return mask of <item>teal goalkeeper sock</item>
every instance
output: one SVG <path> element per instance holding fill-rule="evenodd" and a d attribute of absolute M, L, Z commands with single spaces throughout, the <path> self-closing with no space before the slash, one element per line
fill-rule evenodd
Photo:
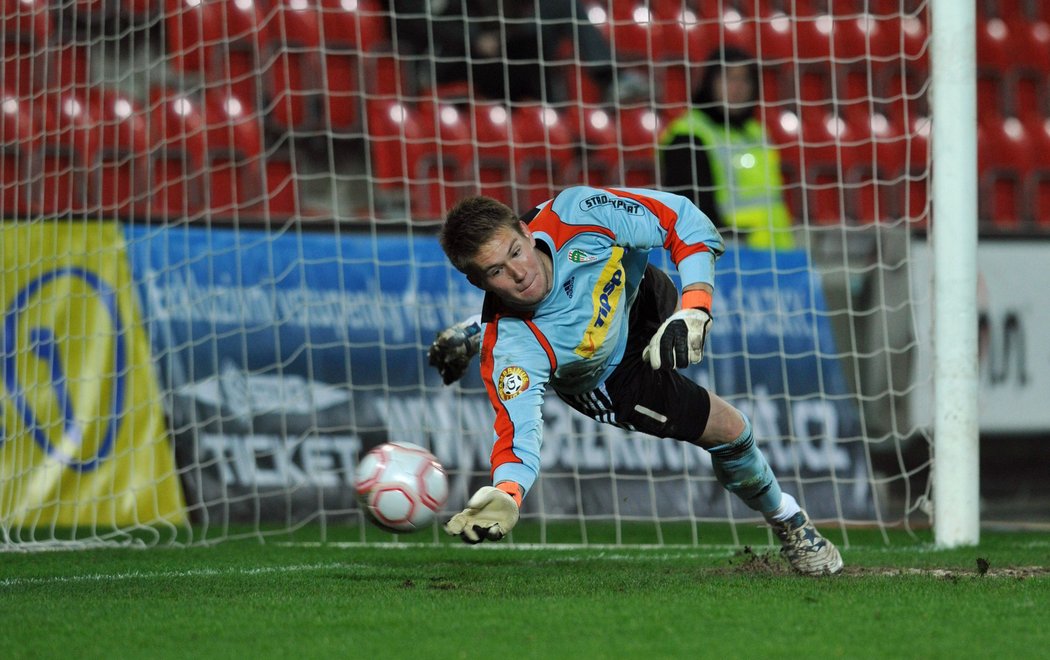
<path fill-rule="evenodd" d="M 751 424 L 747 416 L 741 413 L 745 424 L 744 430 L 739 437 L 729 443 L 718 446 L 709 450 L 715 475 L 719 482 L 730 492 L 736 495 L 750 508 L 764 514 L 772 514 L 781 506 L 782 494 L 780 487 L 766 459 L 755 443 Z"/>

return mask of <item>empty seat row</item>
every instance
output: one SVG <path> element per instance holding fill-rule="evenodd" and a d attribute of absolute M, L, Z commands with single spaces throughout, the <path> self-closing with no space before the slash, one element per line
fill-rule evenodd
<path fill-rule="evenodd" d="M 437 218 L 460 196 L 481 191 L 522 208 L 542 202 L 564 186 L 576 184 L 646 187 L 659 184 L 659 142 L 667 118 L 647 108 L 622 108 L 615 112 L 576 106 L 559 111 L 541 105 L 507 106 L 482 101 L 467 107 L 431 102 L 409 104 L 394 100 L 372 102 L 369 107 L 369 144 L 373 175 L 380 190 L 406 202 L 414 219 Z M 763 112 L 771 140 L 780 148 L 790 204 L 798 217 L 813 222 L 869 221 L 903 217 L 923 218 L 927 215 L 925 188 L 928 177 L 928 121 L 917 120 L 913 126 L 896 126 L 879 114 L 860 125 L 836 116 L 766 108 Z"/>
<path fill-rule="evenodd" d="M 1050 161 L 1046 156 L 1050 151 L 1050 122 L 1045 120 L 1025 122 L 1017 118 L 987 120 L 978 126 L 979 215 L 982 220 L 1004 229 L 1021 229 L 1036 226 L 1050 229 Z"/>
<path fill-rule="evenodd" d="M 717 44 L 724 43 L 746 49 L 767 62 L 803 61 L 832 58 L 845 62 L 867 59 L 884 60 L 899 58 L 915 59 L 924 56 L 929 41 L 925 19 L 919 15 L 856 13 L 837 14 L 822 13 L 806 14 L 769 5 L 756 14 L 728 3 L 706 3 L 721 10 L 712 16 L 680 6 L 675 14 L 662 16 L 649 8 L 644 0 L 614 4 L 610 13 L 600 1 L 588 5 L 588 16 L 606 35 L 618 58 L 701 62 Z"/>
<path fill-rule="evenodd" d="M 113 90 L 92 87 L 29 100 L 5 93 L 0 101 L 0 179 L 3 209 L 9 214 L 134 216 L 176 220 L 200 215 L 290 217 L 303 215 L 294 162 L 280 146 L 265 145 L 259 112 L 239 99 L 213 91 L 199 97 L 157 88 L 145 104 Z M 427 101 L 411 104 L 393 100 L 371 100 L 366 117 L 369 178 L 381 198 L 404 203 L 408 217 L 418 220 L 438 219 L 455 200 L 472 193 L 490 194 L 522 209 L 543 201 L 562 187 L 579 183 L 647 187 L 659 182 L 658 143 L 667 119 L 644 107 L 617 111 L 579 107 L 558 111 L 540 104 L 508 107 L 498 103 L 476 103 L 466 107 Z M 880 221 L 924 222 L 928 216 L 929 122 L 922 119 L 900 126 L 877 114 L 862 123 L 839 116 L 781 108 L 763 108 L 762 117 L 781 154 L 788 203 L 797 218 L 815 224 Z M 979 134 L 981 221 L 1005 228 L 1045 225 L 1050 217 L 1050 166 L 1042 156 L 1050 151 L 1050 125 L 1013 119 L 982 123 Z"/>
<path fill-rule="evenodd" d="M 0 122 L 0 146 L 3 152 L 4 209 L 8 213 L 151 215 L 170 218 L 192 217 L 206 209 L 215 214 L 292 214 L 301 211 L 292 164 L 279 147 L 265 145 L 259 112 L 236 97 L 212 91 L 201 97 L 157 89 L 145 104 L 110 89 L 79 89 L 30 100 L 6 93 Z M 394 100 L 372 100 L 366 113 L 369 177 L 381 195 L 407 199 L 410 216 L 420 219 L 439 217 L 454 199 L 471 192 L 490 194 L 522 208 L 539 203 L 564 186 L 579 183 L 644 187 L 658 184 L 657 147 L 666 119 L 646 108 L 624 109 L 612 114 L 596 107 L 559 111 L 540 105 L 509 107 L 496 103 L 477 103 L 468 108 L 438 103 L 407 104 Z M 849 176 L 874 159 L 888 173 L 909 156 L 920 163 L 919 139 L 887 130 L 882 136 L 852 132 L 819 131 L 817 123 L 796 119 L 786 112 L 766 119 L 782 149 L 788 177 L 805 187 L 817 182 L 798 173 L 843 171 Z"/>
<path fill-rule="evenodd" d="M 499 103 L 479 102 L 467 108 L 441 103 L 407 104 L 397 100 L 369 102 L 368 138 L 373 175 L 379 190 L 396 197 L 407 193 L 410 212 L 416 218 L 439 218 L 455 199 L 471 192 L 491 195 L 523 209 L 549 199 L 557 189 L 576 183 L 646 187 L 656 185 L 656 149 L 663 123 L 658 114 L 646 108 L 624 109 L 614 115 L 598 108 L 576 108 L 574 113 L 561 112 L 540 104 L 509 107 Z"/>
<path fill-rule="evenodd" d="M 922 14 L 857 14 L 819 3 L 697 3 L 695 10 L 687 2 L 595 1 L 589 16 L 605 31 L 625 67 L 633 61 L 654 78 L 655 104 L 663 110 L 684 110 L 698 74 L 696 67 L 714 43 L 736 44 L 755 50 L 762 59 L 766 103 L 792 98 L 811 103 L 859 106 L 861 113 L 869 113 L 869 98 L 878 111 L 904 121 L 906 114 L 925 114 L 925 88 L 928 83 L 928 36 Z M 225 88 L 267 110 L 267 122 L 276 129 L 358 131 L 363 96 L 410 92 L 397 57 L 389 53 L 387 12 L 376 0 L 268 0 L 164 0 L 162 11 L 168 62 L 178 72 L 200 76 L 204 85 Z M 1050 117 L 1050 25 L 1046 21 L 991 18 L 978 24 L 982 112 L 1015 115 L 1028 112 Z M 88 53 L 81 43 L 56 43 L 46 0 L 3 0 L 7 4 L 4 22 L 4 81 L 15 80 L 20 94 L 84 83 L 88 76 Z M 572 100 L 597 103 L 601 96 L 596 90 L 576 89 Z"/>
<path fill-rule="evenodd" d="M 47 214 L 57 215 L 152 216 L 170 219 L 190 217 L 207 209 L 220 214 L 290 215 L 300 210 L 290 164 L 279 149 L 264 147 L 260 120 L 235 98 L 213 93 L 201 98 L 156 89 L 146 105 L 115 90 L 95 87 L 68 90 L 30 100 L 5 91 L 0 102 L 0 152 L 2 156 L 3 210 L 8 215 Z"/>

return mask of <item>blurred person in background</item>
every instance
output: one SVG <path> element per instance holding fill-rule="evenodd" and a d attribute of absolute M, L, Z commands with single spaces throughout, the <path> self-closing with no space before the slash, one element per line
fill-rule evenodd
<path fill-rule="evenodd" d="M 435 87 L 467 82 L 477 97 L 508 102 L 539 101 L 554 103 L 568 101 L 566 59 L 578 61 L 583 71 L 601 90 L 605 102 L 638 100 L 648 94 L 648 80 L 635 72 L 617 74 L 609 43 L 587 16 L 580 0 L 391 0 L 392 20 L 397 49 L 403 53 L 428 56 L 423 75 Z M 568 54 L 561 48 L 571 44 Z"/>
<path fill-rule="evenodd" d="M 784 187 L 779 154 L 769 143 L 761 124 L 755 117 L 759 96 L 760 80 L 757 62 L 753 55 L 733 46 L 712 50 L 703 66 L 701 79 L 692 96 L 691 109 L 670 123 L 661 137 L 661 184 L 664 189 L 687 197 L 707 213 L 716 226 L 729 232 L 754 249 L 791 249 L 795 246 L 791 228 L 792 220 L 783 196 Z"/>

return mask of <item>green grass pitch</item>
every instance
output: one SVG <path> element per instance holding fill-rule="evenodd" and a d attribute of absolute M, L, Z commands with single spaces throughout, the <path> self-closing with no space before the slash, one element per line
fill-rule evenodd
<path fill-rule="evenodd" d="M 611 546 L 544 548 L 520 541 L 472 547 L 449 541 L 433 544 L 431 535 L 401 536 L 396 543 L 305 542 L 293 537 L 230 541 L 209 547 L 19 552 L 0 553 L 0 619 L 3 623 L 3 658 L 647 658 L 874 657 L 897 658 L 1046 657 L 1050 644 L 1046 615 L 1050 602 L 1050 534 L 985 532 L 978 547 L 939 551 L 924 537 L 894 536 L 888 545 L 873 533 L 852 533 L 843 575 L 817 579 L 793 576 L 768 544 L 642 547 Z"/>

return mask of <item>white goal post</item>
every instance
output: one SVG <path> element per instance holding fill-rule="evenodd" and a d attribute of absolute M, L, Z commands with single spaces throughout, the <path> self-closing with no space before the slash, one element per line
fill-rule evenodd
<path fill-rule="evenodd" d="M 934 525 L 937 544 L 946 547 L 977 544 L 980 535 L 979 474 L 977 299 L 977 152 L 975 3 L 971 0 L 959 3 L 936 0 L 931 4 L 933 80 L 932 105 L 936 118 L 933 128 L 933 160 L 932 191 L 937 203 L 934 212 L 933 232 L 935 395 Z"/>
<path fill-rule="evenodd" d="M 747 412 L 781 484 L 845 547 L 856 530 L 905 530 L 949 546 L 977 543 L 975 75 L 973 0 L 580 0 L 574 3 L 493 3 L 495 14 L 462 18 L 446 11 L 457 3 L 366 0 L 180 0 L 65 3 L 23 0 L 1 19 L 5 49 L 0 105 L 0 302 L 3 306 L 0 425 L 0 550 L 107 544 L 184 545 L 239 538 L 398 541 L 368 526 L 352 491 L 354 466 L 370 447 L 395 438 L 427 446 L 450 473 L 449 515 L 488 477 L 493 414 L 477 372 L 448 387 L 425 361 L 435 332 L 479 311 L 480 293 L 447 263 L 435 239 L 441 213 L 464 194 L 491 193 L 523 211 L 567 186 L 662 187 L 668 126 L 694 106 L 693 91 L 732 46 L 760 73 L 754 117 L 762 130 L 758 145 L 779 158 L 783 180 L 770 199 L 782 199 L 791 216 L 791 245 L 773 249 L 726 230 L 729 248 L 718 264 L 715 320 L 705 360 L 689 374 Z M 508 543 L 736 544 L 753 539 L 760 518 L 720 489 L 703 450 L 597 424 L 553 399 L 544 405 L 543 472 Z M 934 375 L 917 372 L 917 311 L 934 311 Z M 932 383 L 937 392 L 935 427 L 917 424 L 909 406 Z M 919 281 L 925 260 L 926 232 L 933 236 L 933 289 Z M 460 48 L 437 45 L 446 29 L 460 36 Z M 490 84 L 505 73 L 512 84 L 499 97 Z M 568 16 L 544 13 L 548 5 L 577 8 Z M 536 96 L 521 95 L 539 70 Z M 490 29 L 498 38 L 466 44 Z M 437 526 L 418 537 L 439 540 Z"/>

